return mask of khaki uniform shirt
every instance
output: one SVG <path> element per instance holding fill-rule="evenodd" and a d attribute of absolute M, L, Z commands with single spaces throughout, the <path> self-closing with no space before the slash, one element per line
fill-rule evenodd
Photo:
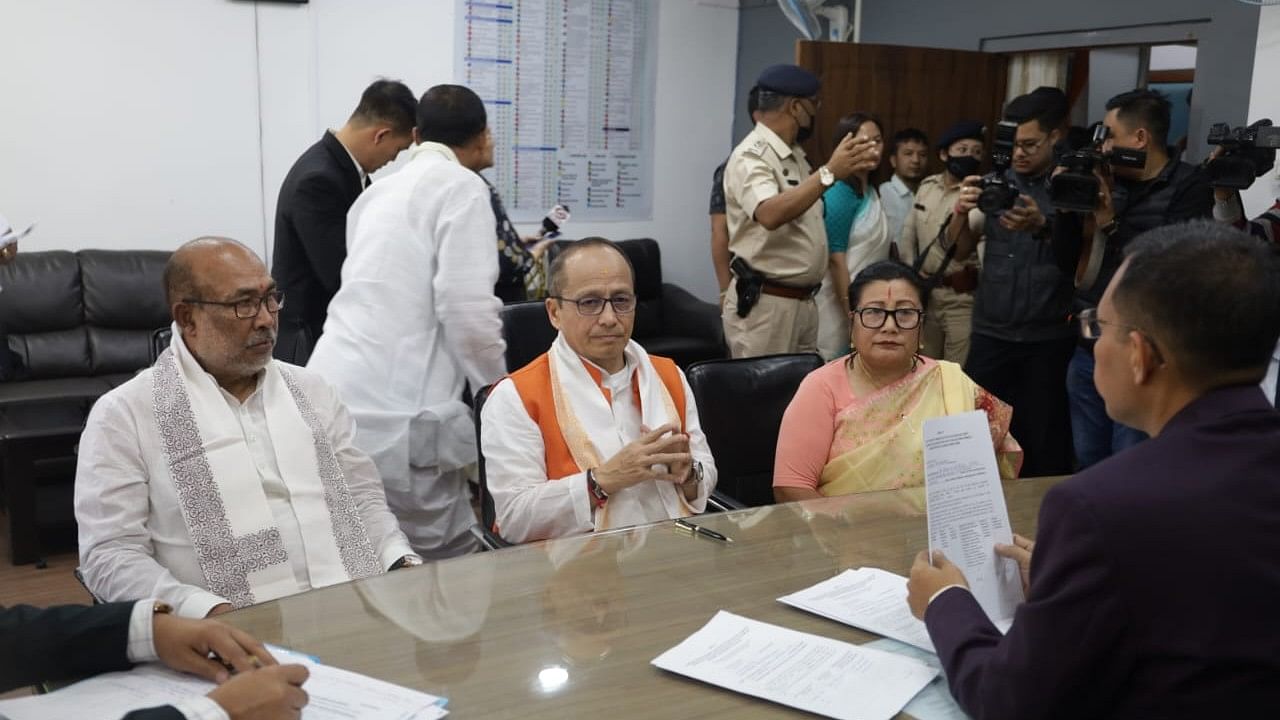
<path fill-rule="evenodd" d="M 962 187 L 959 183 L 947 190 L 944 184 L 944 174 L 940 173 L 925 178 L 917 189 L 912 210 L 906 217 L 898 244 L 900 255 L 905 263 L 911 264 L 928 248 L 928 255 L 921 268 L 924 273 L 935 274 L 946 256 L 944 242 L 933 243 L 943 223 L 949 216 L 959 196 Z M 964 261 L 953 259 L 946 269 L 948 275 L 967 266 L 977 267 L 978 261 L 976 252 Z M 983 220 L 980 213 L 975 212 L 970 215 L 970 228 L 975 237 L 980 237 L 983 229 Z"/>
<path fill-rule="evenodd" d="M 757 206 L 765 200 L 799 185 L 813 172 L 800 146 L 787 146 L 778 135 L 759 123 L 732 152 L 726 168 L 724 182 L 730 252 L 770 279 L 789 285 L 812 286 L 820 284 L 827 267 L 827 246 L 822 201 L 817 201 L 800 216 L 770 232 L 754 219 Z"/>

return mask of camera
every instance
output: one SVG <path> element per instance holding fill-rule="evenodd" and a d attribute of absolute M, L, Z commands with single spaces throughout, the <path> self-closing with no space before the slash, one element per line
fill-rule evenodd
<path fill-rule="evenodd" d="M 1073 212 L 1090 212 L 1097 206 L 1101 183 L 1094 173 L 1097 167 L 1123 167 L 1139 169 L 1145 166 L 1147 158 L 1146 151 L 1114 146 L 1110 152 L 1103 152 L 1104 143 L 1110 136 L 1109 129 L 1105 124 L 1097 123 L 1090 141 L 1087 145 L 1063 155 L 1058 164 L 1066 169 L 1055 175 L 1050 182 L 1050 197 L 1052 206 L 1057 210 Z"/>
<path fill-rule="evenodd" d="M 1245 189 L 1251 186 L 1256 178 L 1262 176 L 1274 167 L 1276 150 L 1280 145 L 1280 128 L 1273 127 L 1270 119 L 1264 118 L 1246 127 L 1232 129 L 1226 122 L 1211 125 L 1207 140 L 1208 144 L 1220 146 L 1224 152 L 1206 164 L 1206 171 L 1210 184 L 1215 187 Z"/>
<path fill-rule="evenodd" d="M 993 171 L 982 177 L 979 187 L 981 191 L 977 203 L 980 210 L 987 215 L 995 215 L 1013 207 L 1020 194 L 1017 188 L 1011 185 L 1005 177 L 1005 173 L 1012 163 L 1012 156 L 1018 123 L 1003 119 L 997 124 L 993 140 L 992 155 Z"/>

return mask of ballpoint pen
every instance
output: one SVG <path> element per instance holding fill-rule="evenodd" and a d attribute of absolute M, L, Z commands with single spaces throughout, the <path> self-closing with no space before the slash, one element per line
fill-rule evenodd
<path fill-rule="evenodd" d="M 674 521 L 678 528 L 682 528 L 695 534 L 699 534 L 722 542 L 733 543 L 732 539 L 720 533 L 689 522 L 681 518 L 676 518 Z"/>

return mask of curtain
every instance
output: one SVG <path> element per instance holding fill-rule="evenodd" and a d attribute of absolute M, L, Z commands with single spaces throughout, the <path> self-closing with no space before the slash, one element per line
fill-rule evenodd
<path fill-rule="evenodd" d="M 1011 99 L 1030 92 L 1038 87 L 1049 86 L 1067 90 L 1069 60 L 1071 51 L 1045 51 L 1016 54 L 1011 56 L 1008 71 L 1007 98 Z"/>

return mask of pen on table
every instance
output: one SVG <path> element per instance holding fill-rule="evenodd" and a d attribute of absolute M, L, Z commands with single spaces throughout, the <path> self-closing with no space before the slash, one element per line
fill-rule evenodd
<path fill-rule="evenodd" d="M 698 534 L 723 542 L 733 543 L 732 539 L 722 534 L 699 525 L 696 525 L 687 521 L 682 518 L 676 518 L 674 521 L 677 526 L 693 533 Z"/>

